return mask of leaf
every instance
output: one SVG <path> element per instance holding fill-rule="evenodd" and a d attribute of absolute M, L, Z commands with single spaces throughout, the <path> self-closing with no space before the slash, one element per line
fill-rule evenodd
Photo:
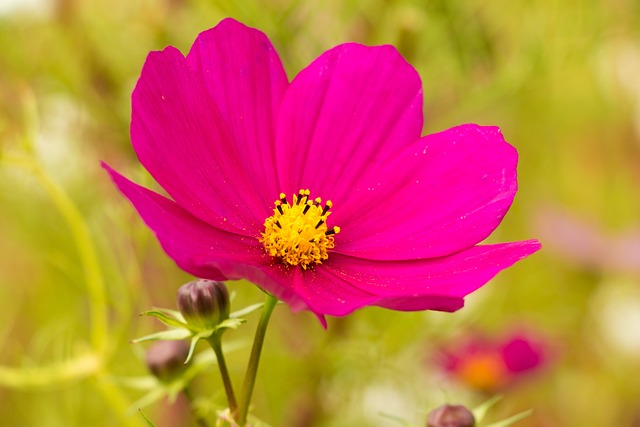
<path fill-rule="evenodd" d="M 192 333 L 187 329 L 181 329 L 171 329 L 155 333 L 136 339 L 132 340 L 132 343 L 139 343 L 147 341 L 162 340 L 180 340 L 185 339 L 191 337 Z"/>
<path fill-rule="evenodd" d="M 524 411 L 509 418 L 486 426 L 487 427 L 507 427 L 525 418 L 530 416 L 533 412 L 532 408 L 531 410 Z"/>

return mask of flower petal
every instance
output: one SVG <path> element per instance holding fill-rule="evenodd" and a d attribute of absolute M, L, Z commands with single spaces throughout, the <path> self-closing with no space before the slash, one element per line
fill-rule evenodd
<path fill-rule="evenodd" d="M 269 212 L 281 189 L 278 182 L 275 153 L 275 116 L 289 83 L 280 58 L 266 35 L 260 31 L 246 26 L 228 17 L 211 29 L 200 34 L 186 58 L 192 69 L 201 74 L 206 88 L 228 126 L 234 144 L 225 146 L 221 153 L 234 159 L 242 168 L 242 175 L 237 174 L 233 177 L 248 183 L 249 193 L 240 196 L 254 196 Z M 255 190 L 255 183 L 260 183 L 260 191 Z"/>
<path fill-rule="evenodd" d="M 541 246 L 536 240 L 500 244 L 476 246 L 450 256 L 441 258 L 409 261 L 376 261 L 354 258 L 334 253 L 323 267 L 336 276 L 367 293 L 379 297 L 375 305 L 396 310 L 412 311 L 417 310 L 426 310 L 455 311 L 463 306 L 463 298 L 483 285 L 499 272 L 538 250 Z"/>
<path fill-rule="evenodd" d="M 281 183 L 286 194 L 296 192 L 301 188 L 309 188 L 314 196 L 341 202 L 349 200 L 351 186 L 366 169 L 380 165 L 419 138 L 422 127 L 422 90 L 419 76 L 392 46 L 367 47 L 350 42 L 327 51 L 302 71 L 292 82 L 285 95 L 278 118 L 277 135 L 277 155 Z"/>
<path fill-rule="evenodd" d="M 257 239 L 243 236 L 217 229 L 201 221 L 172 201 L 132 182 L 116 172 L 104 163 L 103 165 L 119 189 L 132 203 L 144 221 L 156 235 L 162 247 L 181 269 L 198 277 L 214 280 L 230 280 L 247 279 L 289 304 L 294 311 L 306 309 L 308 305 L 293 291 L 293 281 L 285 268 L 280 266 L 272 267 L 272 258 L 265 255 L 263 250 Z"/>
<path fill-rule="evenodd" d="M 246 235 L 255 235 L 262 227 L 264 220 L 270 213 L 274 197 L 271 193 L 279 191 L 273 166 L 275 162 L 272 142 L 273 104 L 278 104 L 287 82 L 277 56 L 264 34 L 228 19 L 215 28 L 200 35 L 187 59 L 175 48 L 169 47 L 162 51 L 149 54 L 132 97 L 132 112 L 131 135 L 134 148 L 144 166 L 177 203 L 202 220 L 217 227 Z M 212 91 L 211 86 L 227 87 L 229 92 Z M 255 191 L 255 182 L 260 182 L 265 194 Z M 231 99 L 231 93 L 242 99 Z"/>
<path fill-rule="evenodd" d="M 163 248 L 172 259 L 184 270 L 199 277 L 214 280 L 226 280 L 226 276 L 221 270 L 213 266 L 195 262 L 196 259 L 213 258 L 237 259 L 244 260 L 248 251 L 247 239 L 231 233 L 217 229 L 201 221 L 172 201 L 132 182 L 103 163 L 103 165 L 120 191 L 130 200 L 147 226 L 155 233 Z"/>
<path fill-rule="evenodd" d="M 507 341 L 500 350 L 505 365 L 508 371 L 513 374 L 517 374 L 532 370 L 541 366 L 544 362 L 544 347 L 541 342 L 534 341 L 531 337 L 524 336 L 516 336 Z"/>
<path fill-rule="evenodd" d="M 336 238 L 336 252 L 371 259 L 394 260 L 442 257 L 470 247 L 482 241 L 497 227 L 511 205 L 517 189 L 517 151 L 504 140 L 498 128 L 473 125 L 464 125 L 424 137 L 383 165 L 372 166 L 372 172 L 363 175 L 357 187 L 351 189 L 351 199 L 345 208 L 335 201 L 331 224 L 341 226 L 341 232 Z"/>
<path fill-rule="evenodd" d="M 305 271 L 295 268 L 293 281 L 296 294 L 305 301 L 307 307 L 319 317 L 326 315 L 337 316 L 344 316 L 360 308 L 376 303 L 380 298 L 353 285 L 342 277 L 322 265 L 310 270 Z"/>

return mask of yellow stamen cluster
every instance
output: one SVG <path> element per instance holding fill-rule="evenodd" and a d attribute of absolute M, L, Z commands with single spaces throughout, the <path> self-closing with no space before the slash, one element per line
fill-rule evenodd
<path fill-rule="evenodd" d="M 309 200 L 310 191 L 306 189 L 293 196 L 293 202 L 289 204 L 284 193 L 280 193 L 280 199 L 275 201 L 274 214 L 265 220 L 265 229 L 260 240 L 269 255 L 279 258 L 287 265 L 301 265 L 304 270 L 308 269 L 310 265 L 320 264 L 328 258 L 328 250 L 335 247 L 334 235 L 340 232 L 340 227 L 327 228 L 326 221 L 333 203 L 329 200 L 322 207 L 320 198 Z"/>

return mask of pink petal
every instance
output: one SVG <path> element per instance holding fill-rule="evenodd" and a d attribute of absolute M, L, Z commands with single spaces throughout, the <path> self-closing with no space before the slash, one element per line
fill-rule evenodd
<path fill-rule="evenodd" d="M 273 170 L 274 156 L 271 138 L 273 104 L 277 104 L 286 86 L 286 77 L 277 57 L 264 34 L 228 20 L 199 37 L 188 60 L 172 47 L 149 55 L 132 96 L 132 113 L 131 134 L 133 145 L 142 163 L 177 203 L 202 220 L 220 228 L 251 236 L 259 232 L 275 198 L 271 193 L 278 192 L 277 178 Z M 226 87 L 240 99 L 231 100 L 227 92 L 209 90 L 216 85 Z M 255 192 L 255 185 L 258 181 L 264 192 Z M 228 49 L 233 44 L 235 51 Z"/>
<path fill-rule="evenodd" d="M 215 27 L 200 34 L 187 55 L 187 60 L 193 70 L 202 75 L 206 88 L 228 126 L 234 144 L 225 146 L 218 161 L 227 162 L 226 156 L 233 158 L 235 168 L 239 162 L 243 174 L 235 174 L 234 179 L 243 180 L 250 194 L 269 210 L 273 209 L 273 203 L 281 190 L 278 181 L 275 154 L 275 116 L 289 83 L 278 54 L 265 34 L 232 19 L 225 19 Z M 255 191 L 258 182 L 260 191 Z"/>
<path fill-rule="evenodd" d="M 436 295 L 422 295 L 418 297 L 388 297 L 379 301 L 376 305 L 385 308 L 398 311 L 421 311 L 426 310 L 446 312 L 454 312 L 464 307 L 464 298 Z"/>
<path fill-rule="evenodd" d="M 543 357 L 544 351 L 540 343 L 534 342 L 526 337 L 515 337 L 506 343 L 501 350 L 502 356 L 506 367 L 510 373 L 520 373 L 532 370 L 540 367 L 543 363 Z"/>
<path fill-rule="evenodd" d="M 341 203 L 347 202 L 353 189 L 351 183 L 356 182 L 359 175 L 382 164 L 419 138 L 422 127 L 422 89 L 418 74 L 392 46 L 367 47 L 351 43 L 329 50 L 304 69 L 292 82 L 284 97 L 278 120 L 277 133 L 277 155 L 281 183 L 286 193 L 296 192 L 301 188 L 309 188 L 313 197 L 319 197 Z"/>
<path fill-rule="evenodd" d="M 271 267 L 272 259 L 265 254 L 257 239 L 223 231 L 204 223 L 170 200 L 130 181 L 109 167 L 103 164 L 120 190 L 132 203 L 146 224 L 153 230 L 164 250 L 183 270 L 198 277 L 214 280 L 230 280 L 247 279 L 290 305 L 293 310 L 298 311 L 307 308 L 306 304 L 293 290 L 293 281 L 285 268 L 281 266 Z"/>
<path fill-rule="evenodd" d="M 424 137 L 383 164 L 371 165 L 371 172 L 362 175 L 356 186 L 352 188 L 348 207 L 335 202 L 330 225 L 339 225 L 342 231 L 336 238 L 336 252 L 370 259 L 395 260 L 441 257 L 466 249 L 482 241 L 496 228 L 511 205 L 517 189 L 516 167 L 517 163 L 517 151 L 505 142 L 498 128 L 473 125 L 464 125 Z"/>
<path fill-rule="evenodd" d="M 325 269 L 324 265 L 305 271 L 298 269 L 293 269 L 294 288 L 296 293 L 303 299 L 310 310 L 320 317 L 324 315 L 339 316 L 344 316 L 359 308 L 370 305 L 378 301 L 379 297 L 362 290 L 329 269 Z"/>
<path fill-rule="evenodd" d="M 431 310 L 454 311 L 462 307 L 464 297 L 482 286 L 499 272 L 538 250 L 541 246 L 536 240 L 500 244 L 476 246 L 450 256 L 441 258 L 409 261 L 376 261 L 354 258 L 334 253 L 322 267 L 338 278 L 369 294 L 380 297 L 375 305 L 396 310 Z"/>
<path fill-rule="evenodd" d="M 163 248 L 172 259 L 184 270 L 199 277 L 215 280 L 223 280 L 227 278 L 221 270 L 210 265 L 195 262 L 196 259 L 215 258 L 237 258 L 244 260 L 251 247 L 250 239 L 217 229 L 201 221 L 172 201 L 132 182 L 105 164 L 103 165 L 118 188 L 132 203 L 143 220 L 156 235 Z"/>

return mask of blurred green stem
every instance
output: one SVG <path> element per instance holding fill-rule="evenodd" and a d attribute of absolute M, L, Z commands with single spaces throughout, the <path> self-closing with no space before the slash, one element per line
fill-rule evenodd
<path fill-rule="evenodd" d="M 91 341 L 92 347 L 105 361 L 108 348 L 108 323 L 107 298 L 101 269 L 96 250 L 87 222 L 71 198 L 64 190 L 47 172 L 38 158 L 35 145 L 37 136 L 38 124 L 38 116 L 35 97 L 31 91 L 27 90 L 22 97 L 25 122 L 25 130 L 22 140 L 26 156 L 3 156 L 4 159 L 24 168 L 32 173 L 49 195 L 55 206 L 66 221 L 79 256 L 89 297 L 91 321 Z"/>
<path fill-rule="evenodd" d="M 106 352 L 108 331 L 107 330 L 108 321 L 106 297 L 100 266 L 91 235 L 85 220 L 70 198 L 57 183 L 53 181 L 40 164 L 34 161 L 32 170 L 42 185 L 48 192 L 54 203 L 67 222 L 78 250 L 84 272 L 86 286 L 88 291 L 92 317 L 91 328 L 91 340 L 93 348 L 103 356 Z"/>
<path fill-rule="evenodd" d="M 59 363 L 54 363 L 46 366 L 13 368 L 0 365 L 0 386 L 26 390 L 55 385 L 65 384 L 89 377 L 97 374 L 102 362 L 99 356 L 91 353 L 82 354 Z"/>
<path fill-rule="evenodd" d="M 220 371 L 226 394 L 230 412 L 233 413 L 237 410 L 237 403 L 233 387 L 226 364 L 223 352 L 221 346 L 221 332 L 216 332 L 207 340 L 215 352 L 218 366 Z"/>
<path fill-rule="evenodd" d="M 102 356 L 106 356 L 108 340 L 108 324 L 107 301 L 103 278 L 95 247 L 87 224 L 82 215 L 66 192 L 54 181 L 31 152 L 29 156 L 3 156 L 3 160 L 23 168 L 33 174 L 49 195 L 55 206 L 66 221 L 77 249 L 83 271 L 85 284 L 88 290 L 91 319 L 91 340 L 92 348 Z"/>
<path fill-rule="evenodd" d="M 261 317 L 257 329 L 244 381 L 242 393 L 240 399 L 236 420 L 241 427 L 245 426 L 254 387 L 258 367 L 267 327 L 272 313 L 278 301 L 275 297 L 268 295 L 264 305 Z"/>

